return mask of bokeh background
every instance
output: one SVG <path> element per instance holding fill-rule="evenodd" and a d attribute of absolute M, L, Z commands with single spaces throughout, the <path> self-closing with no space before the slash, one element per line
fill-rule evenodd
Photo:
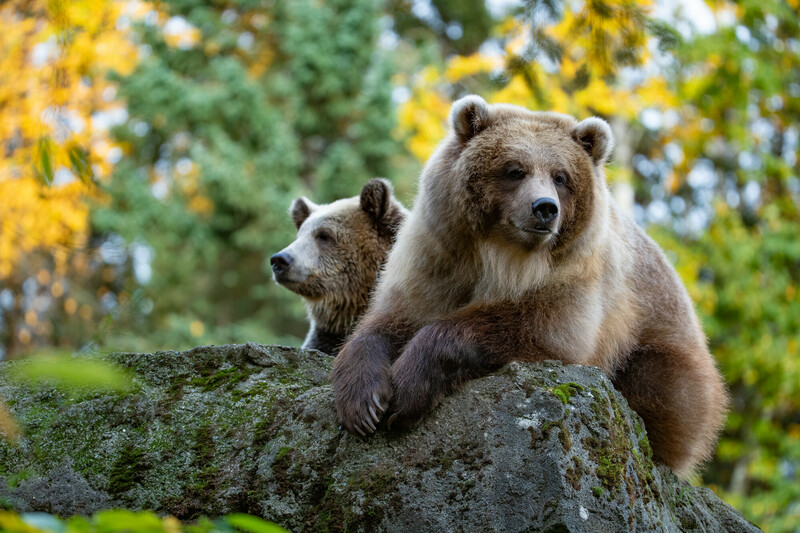
<path fill-rule="evenodd" d="M 490 101 L 607 119 L 619 142 L 608 175 L 615 197 L 666 250 L 689 289 L 733 397 L 733 408 L 713 463 L 697 478 L 767 531 L 800 531 L 800 188 L 798 150 L 800 115 L 800 21 L 798 0 L 703 1 L 699 0 L 309 0 L 6 0 L 0 6 L 0 356 L 10 359 L 46 353 L 178 349 L 201 344 L 255 341 L 299 345 L 306 329 L 301 299 L 271 282 L 268 257 L 294 239 L 287 205 L 301 193 L 320 203 L 357 194 L 366 179 L 382 175 L 394 182 L 399 198 L 410 206 L 421 166 L 445 133 L 450 102 L 466 93 L 478 93 Z"/>

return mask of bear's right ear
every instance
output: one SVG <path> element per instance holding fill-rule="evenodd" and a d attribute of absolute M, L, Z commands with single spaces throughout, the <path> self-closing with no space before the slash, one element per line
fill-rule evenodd
<path fill-rule="evenodd" d="M 295 226 L 299 229 L 302 224 L 309 216 L 317 206 L 305 197 L 301 197 L 294 200 L 291 205 L 289 211 L 290 215 Z"/>
<path fill-rule="evenodd" d="M 612 152 L 614 145 L 614 139 L 612 131 L 609 125 L 606 121 L 596 117 L 590 117 L 580 122 L 575 128 L 572 133 L 573 138 L 589 155 L 596 166 L 604 164 Z"/>
<path fill-rule="evenodd" d="M 380 222 L 391 207 L 392 195 L 392 189 L 391 185 L 386 179 L 380 178 L 372 178 L 362 188 L 360 195 L 360 203 L 362 210 L 371 216 L 376 222 Z"/>
<path fill-rule="evenodd" d="M 465 143 L 479 133 L 488 126 L 490 117 L 490 111 L 487 103 L 482 97 L 475 95 L 470 95 L 461 98 L 452 104 L 450 115 L 450 122 L 454 132 L 462 143 Z"/>

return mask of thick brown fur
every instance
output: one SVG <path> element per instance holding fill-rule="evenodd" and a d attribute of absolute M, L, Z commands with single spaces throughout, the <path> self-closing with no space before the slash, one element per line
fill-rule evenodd
<path fill-rule="evenodd" d="M 455 102 L 451 115 L 452 132 L 441 144 L 422 172 L 418 198 L 399 234 L 368 311 L 336 359 L 332 376 L 338 417 L 348 430 L 361 434 L 372 432 L 386 413 L 390 424 L 412 425 L 462 382 L 484 375 L 513 360 L 528 361 L 559 359 L 566 363 L 598 366 L 604 370 L 644 420 L 655 456 L 685 477 L 710 456 L 725 417 L 728 398 L 687 292 L 659 247 L 618 208 L 607 188 L 603 168 L 614 144 L 610 128 L 603 120 L 592 118 L 579 122 L 569 116 L 529 111 L 516 106 L 488 104 L 474 95 Z M 558 217 L 548 223 L 536 206 L 542 198 L 558 207 Z"/>
<path fill-rule="evenodd" d="M 310 328 L 302 346 L 336 355 L 345 338 L 353 329 L 357 321 L 365 311 L 379 272 L 385 262 L 400 225 L 407 215 L 407 211 L 394 196 L 389 181 L 376 177 L 365 184 L 359 196 L 340 200 L 329 204 L 317 205 L 305 198 L 297 198 L 290 207 L 290 215 L 299 232 L 295 241 L 273 257 L 274 278 L 280 284 L 302 296 L 306 305 Z M 280 255 L 286 268 L 277 269 L 275 260 Z"/>

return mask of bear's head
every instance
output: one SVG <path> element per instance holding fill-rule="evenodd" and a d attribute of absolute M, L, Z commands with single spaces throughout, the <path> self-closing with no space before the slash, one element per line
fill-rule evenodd
<path fill-rule="evenodd" d="M 289 212 L 298 231 L 296 240 L 270 258 L 275 281 L 303 297 L 311 304 L 351 306 L 366 302 L 366 297 L 374 285 L 379 269 L 392 245 L 399 226 L 406 214 L 405 208 L 394 197 L 390 183 L 386 179 L 374 178 L 364 185 L 359 196 L 336 201 L 329 204 L 317 205 L 304 197 L 293 200 Z"/>
<path fill-rule="evenodd" d="M 535 112 L 516 106 L 502 104 L 490 105 L 478 96 L 467 96 L 453 103 L 450 116 L 452 132 L 429 163 L 424 175 L 422 186 L 431 202 L 423 208 L 429 218 L 446 213 L 450 220 L 440 220 L 433 226 L 454 227 L 468 225 L 472 232 L 530 250 L 563 248 L 583 234 L 597 212 L 604 213 L 607 189 L 603 168 L 613 148 L 613 137 L 609 125 L 600 118 L 589 118 L 580 122 L 569 116 L 547 112 Z M 461 205 L 453 209 L 453 201 Z"/>

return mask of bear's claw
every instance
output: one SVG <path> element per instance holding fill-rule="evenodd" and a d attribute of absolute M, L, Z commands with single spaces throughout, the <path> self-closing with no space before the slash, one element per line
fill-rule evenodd
<path fill-rule="evenodd" d="M 358 389 L 349 389 L 346 394 L 338 396 L 335 403 L 342 426 L 351 433 L 365 437 L 375 432 L 386 411 L 385 405 L 389 403 L 391 397 L 390 390 L 384 385 L 378 389 L 372 390 L 368 384 L 365 391 L 360 394 Z M 359 395 L 362 399 L 358 399 Z"/>
<path fill-rule="evenodd" d="M 385 409 L 381 404 L 377 395 L 374 391 L 372 394 L 372 398 L 376 406 L 381 412 L 385 412 Z"/>
<path fill-rule="evenodd" d="M 398 415 L 398 413 L 393 413 L 387 420 L 387 430 L 391 430 L 392 425 Z"/>
<path fill-rule="evenodd" d="M 378 423 L 380 420 L 375 411 L 374 407 L 370 406 L 369 405 L 369 410 L 371 418 L 374 423 Z"/>

